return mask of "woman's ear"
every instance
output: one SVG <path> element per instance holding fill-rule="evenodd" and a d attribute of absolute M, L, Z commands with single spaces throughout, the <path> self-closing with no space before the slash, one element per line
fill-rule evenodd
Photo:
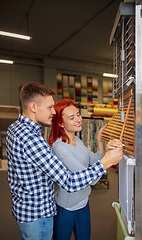
<path fill-rule="evenodd" d="M 64 128 L 64 125 L 61 123 L 59 123 L 59 127 Z"/>

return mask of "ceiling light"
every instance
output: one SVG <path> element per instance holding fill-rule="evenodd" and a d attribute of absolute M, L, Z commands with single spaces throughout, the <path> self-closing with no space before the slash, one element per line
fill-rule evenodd
<path fill-rule="evenodd" d="M 11 60 L 8 60 L 0 59 L 0 63 L 12 64 L 15 63 Z"/>
<path fill-rule="evenodd" d="M 3 31 L 0 31 L 0 35 L 11 37 L 18 38 L 26 40 L 30 40 L 31 38 L 32 37 L 24 35 L 12 33 Z"/>
<path fill-rule="evenodd" d="M 108 73 L 103 73 L 103 76 L 108 77 L 117 78 L 118 76 L 119 75 Z"/>

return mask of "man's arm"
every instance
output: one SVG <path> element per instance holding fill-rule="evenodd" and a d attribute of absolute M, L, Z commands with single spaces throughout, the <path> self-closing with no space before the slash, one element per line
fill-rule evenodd
<path fill-rule="evenodd" d="M 110 151 L 116 151 L 116 149 L 108 151 L 108 152 L 107 156 L 103 157 L 101 161 L 98 161 L 90 167 L 86 169 L 79 171 L 71 173 L 67 169 L 59 159 L 52 152 L 50 147 L 45 140 L 41 137 L 39 145 L 39 138 L 33 138 L 31 142 L 28 140 L 25 145 L 25 150 L 29 153 L 27 157 L 28 162 L 29 161 L 41 170 L 44 174 L 49 176 L 51 178 L 59 185 L 67 191 L 70 192 L 74 192 L 82 189 L 89 185 L 95 180 L 101 176 L 106 172 L 105 167 L 107 170 L 108 166 L 110 166 L 115 164 L 120 161 L 123 155 L 119 153 L 121 151 L 118 151 L 117 157 L 116 158 L 116 153 L 112 154 L 114 153 L 109 154 Z M 113 162 L 113 158 L 115 155 L 115 163 Z"/>

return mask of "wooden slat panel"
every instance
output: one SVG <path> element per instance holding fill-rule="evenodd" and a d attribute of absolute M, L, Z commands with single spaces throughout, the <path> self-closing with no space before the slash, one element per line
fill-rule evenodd
<path fill-rule="evenodd" d="M 125 99 L 123 105 L 123 110 L 125 118 L 125 123 L 122 123 L 121 120 L 122 105 L 118 110 L 113 116 L 108 123 L 102 134 L 101 139 L 102 141 L 107 142 L 112 139 L 116 138 L 118 139 L 122 138 L 122 142 L 124 143 L 124 151 L 132 155 L 134 155 L 135 143 L 135 128 L 134 121 L 135 123 L 134 108 L 134 99 L 132 96 L 132 91 L 131 91 L 122 99 Z M 122 133 L 122 137 L 121 135 Z"/>

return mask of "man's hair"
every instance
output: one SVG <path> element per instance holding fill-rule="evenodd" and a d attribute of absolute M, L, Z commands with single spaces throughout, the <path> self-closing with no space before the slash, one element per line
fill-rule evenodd
<path fill-rule="evenodd" d="M 46 86 L 41 83 L 35 82 L 32 82 L 28 83 L 22 86 L 22 87 L 20 91 L 20 99 L 23 111 L 24 110 L 26 110 L 28 106 L 28 102 L 29 103 L 32 101 L 34 101 L 35 97 L 40 96 L 44 96 L 42 97 L 49 96 L 53 96 L 55 95 L 55 91 L 52 90 Z"/>

